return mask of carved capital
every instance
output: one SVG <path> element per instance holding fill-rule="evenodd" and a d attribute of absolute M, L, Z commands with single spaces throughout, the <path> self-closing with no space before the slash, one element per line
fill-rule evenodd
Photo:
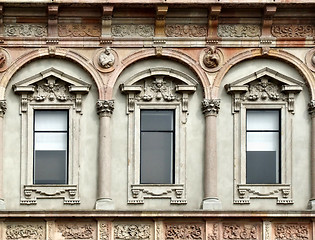
<path fill-rule="evenodd" d="M 204 99 L 202 102 L 202 110 L 205 115 L 215 115 L 215 117 L 218 113 L 220 108 L 220 99 Z"/>
<path fill-rule="evenodd" d="M 315 117 L 315 100 L 311 100 L 311 101 L 308 105 L 308 110 L 312 117 Z"/>
<path fill-rule="evenodd" d="M 0 100 L 0 117 L 4 115 L 6 111 L 7 107 L 6 100 Z"/>
<path fill-rule="evenodd" d="M 97 105 L 96 103 L 97 112 L 99 115 L 103 117 L 104 116 L 110 117 L 112 115 L 114 108 L 114 100 L 98 100 Z"/>

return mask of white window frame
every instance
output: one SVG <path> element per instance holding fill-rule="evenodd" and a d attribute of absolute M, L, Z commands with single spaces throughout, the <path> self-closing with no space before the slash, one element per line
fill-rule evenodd
<path fill-rule="evenodd" d="M 303 82 L 281 74 L 269 68 L 265 68 L 225 86 L 228 93 L 232 95 L 232 112 L 234 120 L 233 148 L 234 150 L 233 156 L 234 162 L 234 204 L 250 204 L 251 200 L 256 199 L 276 199 L 277 204 L 293 204 L 292 187 L 292 138 L 293 132 L 292 119 L 294 116 L 294 103 L 296 95 L 302 90 Z M 279 184 L 246 184 L 246 115 L 247 111 L 252 109 L 271 110 L 280 110 L 280 128 L 281 134 L 280 149 L 281 169 L 280 167 L 281 176 Z M 266 80 L 275 83 L 275 88 L 271 90 L 269 88 L 270 93 L 274 93 L 279 94 L 279 98 L 275 98 L 269 97 L 266 89 L 267 96 L 256 91 L 259 97 L 252 99 L 249 98 L 254 85 L 258 80 L 262 82 Z"/>
<path fill-rule="evenodd" d="M 20 109 L 21 121 L 21 194 L 20 205 L 36 205 L 39 199 L 63 199 L 63 204 L 80 204 L 79 191 L 79 152 L 80 146 L 79 137 L 80 120 L 82 113 L 81 104 L 82 106 L 82 95 L 88 93 L 90 85 L 80 80 L 66 74 L 54 68 L 50 68 L 31 77 L 21 81 L 13 85 L 13 91 L 21 96 L 21 105 Z M 34 140 L 34 110 L 68 110 L 68 116 L 68 184 L 34 184 Z M 56 97 L 49 99 L 49 95 L 46 91 L 41 92 L 37 92 L 36 85 L 42 85 L 45 83 L 55 83 L 62 84 L 66 87 L 60 93 L 67 98 L 61 100 Z M 58 90 L 54 91 L 58 96 Z"/>
<path fill-rule="evenodd" d="M 127 95 L 128 135 L 128 159 L 130 159 L 128 166 L 128 204 L 143 204 L 145 199 L 170 199 L 170 204 L 186 204 L 186 140 L 186 127 L 188 107 L 188 96 L 195 92 L 197 83 L 193 78 L 179 71 L 167 68 L 152 68 L 141 72 L 131 77 L 129 81 L 121 85 L 121 91 Z M 140 114 L 141 110 L 175 110 L 175 169 L 174 184 L 140 184 Z M 174 84 L 172 90 L 172 94 L 178 97 L 172 100 L 155 99 L 145 100 L 138 98 L 148 93 L 145 91 L 148 78 L 153 79 L 163 79 L 168 77 L 167 84 L 171 84 L 173 78 L 177 83 L 181 82 L 181 84 Z"/>

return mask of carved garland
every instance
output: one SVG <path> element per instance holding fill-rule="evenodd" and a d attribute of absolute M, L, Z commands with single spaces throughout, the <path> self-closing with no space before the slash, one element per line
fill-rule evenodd
<path fill-rule="evenodd" d="M 6 239 L 18 240 L 22 239 L 37 240 L 42 240 L 44 236 L 44 228 L 42 225 L 38 225 L 26 224 L 28 225 L 20 224 L 9 224 L 11 225 L 7 225 L 6 234 Z"/>
<path fill-rule="evenodd" d="M 124 239 L 131 240 L 135 240 L 139 239 L 143 240 L 147 240 L 151 239 L 151 227 L 150 225 L 142 224 L 134 224 L 130 225 L 124 224 L 120 224 L 122 225 L 115 225 L 114 228 L 114 236 L 116 240 L 126 240 Z"/>
<path fill-rule="evenodd" d="M 93 233 L 94 231 L 92 224 L 59 224 L 58 227 L 58 229 L 61 234 L 64 238 L 65 239 L 93 239 L 94 235 Z"/>
<path fill-rule="evenodd" d="M 278 240 L 286 240 L 290 239 L 299 240 L 306 240 L 310 239 L 309 236 L 309 230 L 310 232 L 309 225 L 307 224 L 277 224 L 275 227 L 275 239 Z"/>
<path fill-rule="evenodd" d="M 173 240 L 177 240 L 188 239 L 186 240 L 193 239 L 203 239 L 204 233 L 204 229 L 202 225 L 196 224 L 189 225 L 187 224 L 176 224 L 168 225 L 168 223 L 165 227 L 165 239 Z"/>

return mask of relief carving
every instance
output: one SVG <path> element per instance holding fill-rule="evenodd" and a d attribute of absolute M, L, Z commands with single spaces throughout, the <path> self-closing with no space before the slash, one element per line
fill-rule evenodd
<path fill-rule="evenodd" d="M 219 224 L 216 223 L 212 225 L 212 232 L 208 234 L 208 240 L 219 240 L 219 232 L 218 227 L 219 229 Z"/>
<path fill-rule="evenodd" d="M 113 66 L 115 61 L 115 57 L 111 51 L 110 47 L 107 47 L 104 51 L 100 53 L 99 57 L 99 61 L 98 62 L 101 67 L 105 68 L 109 68 Z"/>
<path fill-rule="evenodd" d="M 314 35 L 314 29 L 312 25 L 273 25 L 271 31 L 272 35 L 275 37 L 286 37 L 291 38 L 304 37 L 302 38 L 309 37 L 313 37 Z"/>
<path fill-rule="evenodd" d="M 0 68 L 1 68 L 5 65 L 6 61 L 6 54 L 2 52 L 0 52 Z"/>
<path fill-rule="evenodd" d="M 131 24 L 127 25 L 113 25 L 112 28 L 112 35 L 115 37 L 153 37 L 154 35 L 154 26 L 152 25 L 136 25 Z"/>
<path fill-rule="evenodd" d="M 12 37 L 43 37 L 47 36 L 47 25 L 45 24 L 5 24 L 4 27 L 5 36 Z"/>
<path fill-rule="evenodd" d="M 75 224 L 60 224 L 58 225 L 58 229 L 61 234 L 64 238 L 65 239 L 93 239 L 94 236 L 93 235 L 94 230 L 92 226 L 92 224 L 88 224 L 79 223 Z"/>
<path fill-rule="evenodd" d="M 191 25 L 193 24 L 186 25 L 182 25 L 176 24 L 174 25 L 166 25 L 165 32 L 166 36 L 169 37 L 205 37 L 207 34 L 207 26 L 203 25 Z"/>
<path fill-rule="evenodd" d="M 307 224 L 277 224 L 275 227 L 275 239 L 278 240 L 305 240 L 310 239 L 309 236 L 309 225 Z"/>
<path fill-rule="evenodd" d="M 59 24 L 58 27 L 58 33 L 60 37 L 99 37 L 101 34 L 101 30 L 100 25 L 96 24 Z"/>
<path fill-rule="evenodd" d="M 22 239 L 31 240 L 43 240 L 44 238 L 44 227 L 41 225 L 35 225 L 27 224 L 29 225 L 19 224 L 8 224 L 6 228 L 6 239 L 11 239 L 18 240 Z"/>
<path fill-rule="evenodd" d="M 0 100 L 0 116 L 3 116 L 5 113 L 7 109 L 7 107 L 6 100 Z"/>
<path fill-rule="evenodd" d="M 130 225 L 124 224 L 120 224 L 122 225 L 115 225 L 114 230 L 114 236 L 115 240 L 122 240 L 126 239 L 135 240 L 139 239 L 144 240 L 149 240 L 151 236 L 150 227 L 150 225 L 140 224 L 138 225 L 134 224 Z"/>
<path fill-rule="evenodd" d="M 226 24 L 222 25 L 219 25 L 218 28 L 218 36 L 221 37 L 259 37 L 261 34 L 261 30 L 260 25 L 252 25 L 248 24 L 248 25 L 243 24 L 231 25 Z"/>
<path fill-rule="evenodd" d="M 308 105 L 308 110 L 309 112 L 312 116 L 315 115 L 315 100 L 311 100 L 311 101 Z"/>
<path fill-rule="evenodd" d="M 203 62 L 206 67 L 211 68 L 217 68 L 220 63 L 220 56 L 215 47 L 210 47 L 207 51 L 203 58 Z"/>
<path fill-rule="evenodd" d="M 207 114 L 213 115 L 217 115 L 219 111 L 220 107 L 220 99 L 204 99 L 202 102 L 202 110 L 204 114 L 209 115 Z"/>
<path fill-rule="evenodd" d="M 193 225 L 187 224 L 174 224 L 170 225 L 166 225 L 165 228 L 165 239 L 181 240 L 184 239 L 188 240 L 191 239 L 203 239 L 204 234 L 204 230 L 202 226 L 203 225 L 191 224 Z"/>
<path fill-rule="evenodd" d="M 113 114 L 114 106 L 114 100 L 98 100 L 96 104 L 97 112 L 100 115 L 111 116 L 112 112 Z"/>
<path fill-rule="evenodd" d="M 257 225 L 247 224 L 239 225 L 241 224 L 233 224 L 229 225 L 224 225 L 223 228 L 223 239 L 233 239 L 242 240 L 244 239 L 249 240 L 258 239 L 258 227 Z"/>
<path fill-rule="evenodd" d="M 99 234 L 100 238 L 100 240 L 107 240 L 111 239 L 109 237 L 110 232 L 109 231 L 109 225 L 106 223 L 101 223 L 100 226 Z"/>

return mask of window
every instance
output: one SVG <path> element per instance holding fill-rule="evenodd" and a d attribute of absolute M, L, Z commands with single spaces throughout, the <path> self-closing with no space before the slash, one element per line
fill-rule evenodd
<path fill-rule="evenodd" d="M 246 184 L 275 184 L 280 183 L 280 114 L 279 110 L 247 110 L 246 133 Z"/>
<path fill-rule="evenodd" d="M 188 111 L 189 95 L 195 92 L 197 83 L 194 79 L 182 72 L 173 69 L 157 67 L 148 69 L 131 76 L 127 82 L 121 85 L 121 92 L 127 95 L 128 139 L 128 152 L 126 157 L 128 158 L 128 204 L 143 204 L 146 199 L 170 199 L 170 204 L 186 204 L 186 127 Z"/>
<path fill-rule="evenodd" d="M 54 68 L 50 68 L 27 79 L 21 81 L 12 86 L 15 93 L 21 96 L 20 112 L 21 118 L 21 193 L 20 204 L 27 205 L 35 205 L 41 199 L 63 199 L 64 204 L 80 204 L 78 187 L 79 181 L 79 168 L 80 130 L 80 119 L 82 115 L 82 95 L 89 92 L 90 85 L 84 82 Z"/>
<path fill-rule="evenodd" d="M 35 110 L 34 115 L 34 184 L 67 184 L 68 174 L 68 110 L 57 111 Z"/>
<path fill-rule="evenodd" d="M 141 168 L 140 172 L 141 184 L 174 184 L 174 139 L 175 135 L 174 116 L 174 110 L 141 110 L 141 132 L 140 136 L 141 140 L 140 146 L 140 162 Z"/>
<path fill-rule="evenodd" d="M 269 68 L 264 68 L 252 74 L 225 86 L 228 93 L 232 95 L 232 109 L 234 128 L 233 140 L 234 144 L 233 148 L 234 170 L 234 204 L 250 204 L 252 199 L 276 199 L 277 204 L 292 204 L 292 147 L 293 130 L 292 121 L 294 114 L 294 104 L 296 96 L 302 89 L 303 83 L 299 80 L 293 79 Z"/>

